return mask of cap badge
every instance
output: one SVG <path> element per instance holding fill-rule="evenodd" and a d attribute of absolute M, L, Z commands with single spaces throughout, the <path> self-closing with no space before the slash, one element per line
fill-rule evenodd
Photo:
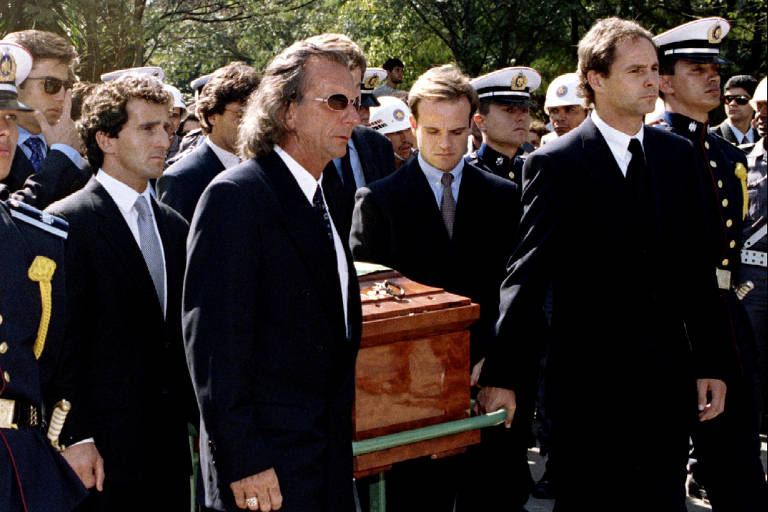
<path fill-rule="evenodd" d="M 566 95 L 568 91 L 567 86 L 563 85 L 556 90 L 556 94 L 558 97 L 562 97 Z"/>
<path fill-rule="evenodd" d="M 16 64 L 14 59 L 12 55 L 4 52 L 0 58 L 0 81 L 5 82 L 15 82 L 16 78 Z"/>
<path fill-rule="evenodd" d="M 511 85 L 511 89 L 517 91 L 523 91 L 526 87 L 528 83 L 528 80 L 524 73 L 520 71 L 513 79 Z"/>
<path fill-rule="evenodd" d="M 721 42 L 723 38 L 722 32 L 722 28 L 719 22 L 715 24 L 709 29 L 708 36 L 708 42 L 712 44 L 717 44 Z"/>
<path fill-rule="evenodd" d="M 364 88 L 368 89 L 372 89 L 376 87 L 377 86 L 379 81 L 379 77 L 376 75 L 372 75 L 365 81 L 364 86 Z"/>
<path fill-rule="evenodd" d="M 393 113 L 394 120 L 401 121 L 405 118 L 405 113 L 400 109 L 396 109 Z"/>

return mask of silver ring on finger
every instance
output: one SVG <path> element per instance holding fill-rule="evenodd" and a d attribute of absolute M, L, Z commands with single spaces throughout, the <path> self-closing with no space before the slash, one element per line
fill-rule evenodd
<path fill-rule="evenodd" d="M 246 498 L 245 502 L 248 507 L 252 509 L 258 509 L 259 505 L 259 501 L 258 498 L 254 497 L 250 497 Z"/>

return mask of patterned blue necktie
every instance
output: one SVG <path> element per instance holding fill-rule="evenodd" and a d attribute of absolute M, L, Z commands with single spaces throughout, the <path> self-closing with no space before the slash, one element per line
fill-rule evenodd
<path fill-rule="evenodd" d="M 30 160 L 32 167 L 36 173 L 39 169 L 44 159 L 43 141 L 37 137 L 30 137 L 23 143 L 31 150 Z"/>

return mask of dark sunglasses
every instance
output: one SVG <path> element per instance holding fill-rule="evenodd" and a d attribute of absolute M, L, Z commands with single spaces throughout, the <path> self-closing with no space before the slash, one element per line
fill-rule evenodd
<path fill-rule="evenodd" d="M 52 95 L 56 94 L 60 91 L 63 86 L 65 90 L 67 89 L 71 89 L 74 83 L 72 80 L 62 80 L 55 77 L 45 76 L 47 77 L 27 77 L 26 81 L 27 80 L 44 80 L 43 84 L 44 90 L 47 94 Z"/>
<path fill-rule="evenodd" d="M 327 98 L 311 98 L 312 100 L 325 102 L 331 110 L 338 111 L 344 111 L 347 107 L 347 105 L 351 103 L 355 110 L 359 110 L 361 106 L 360 97 L 356 97 L 351 100 L 341 93 L 331 95 Z"/>
<path fill-rule="evenodd" d="M 726 95 L 722 97 L 723 101 L 727 104 L 735 101 L 739 105 L 745 105 L 749 102 L 750 98 L 744 95 Z"/>

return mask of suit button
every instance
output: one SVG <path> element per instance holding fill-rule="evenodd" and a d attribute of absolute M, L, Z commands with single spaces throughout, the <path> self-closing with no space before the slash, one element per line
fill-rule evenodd
<path fill-rule="evenodd" d="M 710 162 L 711 167 L 716 168 L 717 166 L 716 162 L 712 160 Z"/>
<path fill-rule="evenodd" d="M 10 382 L 11 378 L 9 373 L 6 370 L 3 374 L 4 379 L 6 383 Z"/>
<path fill-rule="evenodd" d="M 734 248 L 736 245 L 736 243 L 733 239 L 731 242 L 730 240 L 729 246 L 730 248 Z"/>
<path fill-rule="evenodd" d="M 723 207 L 727 207 L 729 203 L 728 199 L 726 198 L 722 200 L 722 205 Z"/>
<path fill-rule="evenodd" d="M 2 325 L 3 321 L 3 317 L 0 313 L 0 325 Z"/>
<path fill-rule="evenodd" d="M 726 221 L 726 225 L 727 227 L 731 227 L 733 225 L 733 221 L 731 219 L 727 219 Z"/>
<path fill-rule="evenodd" d="M 1 344 L 0 342 L 0 354 L 4 354 L 6 353 L 8 349 L 8 345 L 6 342 L 2 342 Z"/>
<path fill-rule="evenodd" d="M 727 258 L 722 260 L 721 265 L 724 267 L 728 266 L 729 262 L 729 261 Z"/>

